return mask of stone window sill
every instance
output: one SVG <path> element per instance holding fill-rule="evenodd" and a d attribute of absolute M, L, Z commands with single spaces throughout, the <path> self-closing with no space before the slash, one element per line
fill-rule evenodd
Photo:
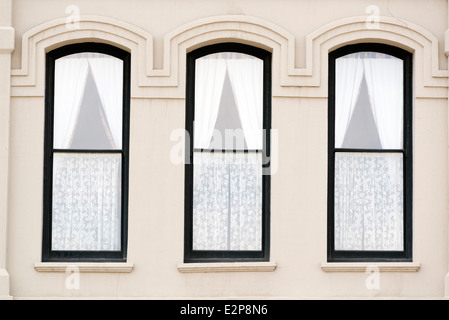
<path fill-rule="evenodd" d="M 184 273 L 206 273 L 229 272 L 271 272 L 275 270 L 277 266 L 276 262 L 271 261 L 269 262 L 238 262 L 216 263 L 179 263 L 177 267 L 179 272 Z"/>
<path fill-rule="evenodd" d="M 69 271 L 72 272 L 76 271 L 86 273 L 130 273 L 134 267 L 133 263 L 90 263 L 88 262 L 80 263 L 52 262 L 40 262 L 35 264 L 35 270 L 39 272 L 65 272 Z"/>
<path fill-rule="evenodd" d="M 376 270 L 380 272 L 415 272 L 419 271 L 421 266 L 419 262 L 391 262 L 373 263 L 365 262 L 361 263 L 341 262 L 323 262 L 321 265 L 321 269 L 325 272 L 364 272 Z"/>

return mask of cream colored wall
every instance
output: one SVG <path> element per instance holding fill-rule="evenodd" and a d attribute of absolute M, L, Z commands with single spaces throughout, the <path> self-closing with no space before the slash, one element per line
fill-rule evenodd
<path fill-rule="evenodd" d="M 9 294 L 15 298 L 84 297 L 276 297 L 308 298 L 321 297 L 413 297 L 436 298 L 444 296 L 444 279 L 448 269 L 448 179 L 447 150 L 448 142 L 447 61 L 442 50 L 448 18 L 446 1 L 375 1 L 380 10 L 380 30 L 366 30 L 364 23 L 365 10 L 374 1 L 289 1 L 285 0 L 239 1 L 153 1 L 13 0 L 12 23 L 15 30 L 15 50 L 12 57 L 12 93 L 10 113 L 7 271 L 10 278 Z M 273 51 L 273 92 L 272 127 L 278 131 L 278 170 L 272 177 L 271 206 L 271 257 L 276 266 L 275 271 L 184 273 L 177 266 L 183 260 L 184 167 L 170 162 L 170 152 L 177 142 L 170 140 L 171 131 L 185 127 L 184 77 L 185 53 L 194 47 L 229 39 L 259 45 Z M 70 289 L 64 269 L 43 272 L 41 267 L 44 113 L 44 52 L 63 43 L 99 38 L 130 50 L 133 58 L 130 146 L 128 260 L 133 268 L 131 272 L 100 272 L 81 272 L 79 289 Z M 381 42 L 392 43 L 415 52 L 414 149 L 414 235 L 414 262 L 411 273 L 405 265 L 396 265 L 380 275 L 380 288 L 371 290 L 366 287 L 366 264 L 356 271 L 350 268 L 343 272 L 324 271 L 321 266 L 326 261 L 327 185 L 327 51 L 341 45 L 375 38 Z M 63 24 L 67 16 L 66 7 L 74 4 L 79 7 L 81 15 L 80 30 L 67 32 Z"/>
<path fill-rule="evenodd" d="M 252 0 L 221 0 L 217 1 L 199 0 L 192 1 L 186 0 L 154 0 L 148 1 L 136 0 L 132 1 L 112 0 L 107 1 L 108 5 L 104 5 L 104 1 L 75 0 L 18 0 L 13 2 L 13 21 L 17 32 L 16 37 L 17 46 L 13 59 L 13 64 L 16 68 L 20 66 L 20 37 L 23 33 L 40 24 L 56 18 L 69 16 L 65 11 L 69 5 L 78 5 L 81 15 L 102 15 L 115 18 L 138 26 L 150 32 L 155 39 L 156 48 L 155 65 L 160 67 L 162 63 L 163 37 L 177 27 L 198 19 L 219 15 L 248 15 L 258 17 L 270 21 L 291 32 L 295 36 L 297 52 L 295 57 L 299 67 L 304 64 L 305 36 L 332 21 L 347 17 L 365 15 L 366 8 L 372 5 L 378 6 L 380 15 L 411 21 L 417 24 L 424 26 L 441 41 L 447 26 L 447 0 L 414 1 L 412 6 L 409 0 L 378 0 L 374 1 L 366 0 L 324 1 L 304 0 L 300 1 L 290 0 L 276 0 L 273 6 L 273 0 L 260 0 L 256 2 Z M 440 61 L 444 69 L 446 65 L 443 52 L 440 52 Z"/>
<path fill-rule="evenodd" d="M 10 283 L 9 273 L 6 268 L 7 264 L 6 260 L 7 256 L 8 241 L 7 237 L 8 209 L 8 186 L 9 143 L 9 120 L 10 98 L 11 88 L 10 84 L 11 68 L 11 54 L 14 48 L 14 30 L 11 26 L 11 0 L 0 0 L 0 88 L 0 299 L 12 299 L 9 293 Z"/>

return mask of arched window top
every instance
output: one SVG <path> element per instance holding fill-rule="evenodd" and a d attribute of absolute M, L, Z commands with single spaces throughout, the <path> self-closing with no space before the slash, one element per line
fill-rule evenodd
<path fill-rule="evenodd" d="M 129 120 L 129 70 L 130 66 L 128 53 L 112 46 L 96 43 L 82 43 L 62 47 L 47 53 L 46 76 L 45 174 L 44 229 L 42 260 L 47 261 L 126 261 L 126 241 L 127 199 Z M 83 199 L 90 199 L 88 208 L 84 205 Z M 102 219 L 96 219 L 100 211 Z"/>

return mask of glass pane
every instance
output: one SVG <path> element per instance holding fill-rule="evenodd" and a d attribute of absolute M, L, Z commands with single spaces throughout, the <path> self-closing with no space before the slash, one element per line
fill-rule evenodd
<path fill-rule="evenodd" d="M 120 250 L 121 228 L 121 154 L 73 153 L 55 153 L 53 159 L 52 223 L 52 250 L 96 250 L 113 251 Z"/>
<path fill-rule="evenodd" d="M 334 214 L 335 250 L 381 250 L 394 251 L 403 249 L 403 153 L 360 153 L 336 152 L 335 159 Z"/>
<path fill-rule="evenodd" d="M 263 146 L 262 130 L 263 126 L 263 61 L 253 56 L 240 53 L 222 52 L 205 56 L 196 60 L 195 93 L 194 147 L 198 149 L 215 149 L 242 150 L 246 149 L 261 150 Z"/>
<path fill-rule="evenodd" d="M 335 148 L 390 149 L 403 149 L 403 61 L 390 55 L 372 52 L 357 52 L 336 59 L 335 108 Z"/>
<path fill-rule="evenodd" d="M 359 92 L 359 96 L 350 121 L 347 128 L 343 142 L 342 148 L 378 149 L 382 149 L 382 146 L 374 117 L 370 105 L 369 97 L 365 80 L 363 80 Z"/>
<path fill-rule="evenodd" d="M 123 81 L 123 60 L 108 55 L 97 53 L 80 53 L 69 55 L 55 60 L 54 126 L 54 148 L 59 149 L 121 149 L 122 145 Z"/>
<path fill-rule="evenodd" d="M 261 250 L 262 241 L 262 154 L 253 152 L 248 153 L 195 152 L 194 159 L 193 224 L 193 250 Z"/>

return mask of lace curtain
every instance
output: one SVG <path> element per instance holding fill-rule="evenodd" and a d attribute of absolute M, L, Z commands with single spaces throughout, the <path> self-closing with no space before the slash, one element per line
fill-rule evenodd
<path fill-rule="evenodd" d="M 193 250 L 261 250 L 262 214 L 262 154 L 253 152 L 248 153 L 218 152 L 195 152 L 194 157 L 194 178 L 193 203 Z"/>
<path fill-rule="evenodd" d="M 335 188 L 334 195 L 335 225 L 335 250 L 403 250 L 403 158 L 401 153 L 339 153 L 335 154 Z"/>
<path fill-rule="evenodd" d="M 53 160 L 52 234 L 52 250 L 120 250 L 121 220 L 121 154 L 71 153 L 55 153 Z"/>
<path fill-rule="evenodd" d="M 261 250 L 262 242 L 262 152 L 209 152 L 196 150 L 208 148 L 216 125 L 226 73 L 228 74 L 238 113 L 248 149 L 255 150 L 262 150 L 263 80 L 263 61 L 254 57 L 237 53 L 217 53 L 196 60 L 194 144 L 194 159 L 193 196 L 193 250 Z"/>
<path fill-rule="evenodd" d="M 88 72 L 92 73 L 109 129 L 116 149 L 122 149 L 122 105 L 123 83 L 123 60 L 103 54 L 86 52 L 68 56 L 56 60 L 55 65 L 54 138 L 54 149 L 65 149 L 65 152 L 53 152 L 52 218 L 52 250 L 120 250 L 121 220 L 121 153 L 107 153 L 67 152 L 71 147 L 73 133 L 76 128 L 85 90 Z"/>
<path fill-rule="evenodd" d="M 403 152 L 340 152 L 335 152 L 334 201 L 334 240 L 335 250 L 383 250 L 394 251 L 403 249 Z M 335 148 L 341 147 L 356 104 L 362 80 L 365 78 L 369 95 L 370 106 L 380 138 L 382 149 L 401 149 L 403 133 L 403 60 L 388 55 L 369 52 L 360 52 L 342 57 L 336 60 Z"/>

